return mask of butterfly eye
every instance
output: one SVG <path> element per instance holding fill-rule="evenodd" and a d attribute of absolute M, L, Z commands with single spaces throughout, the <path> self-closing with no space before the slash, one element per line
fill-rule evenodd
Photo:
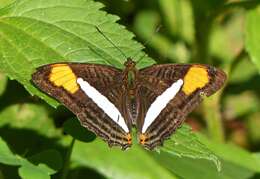
<path fill-rule="evenodd" d="M 127 58 L 127 60 L 124 64 L 125 67 L 129 69 L 133 69 L 134 68 L 136 64 L 131 58 Z"/>
<path fill-rule="evenodd" d="M 202 98 L 206 96 L 205 92 L 201 91 L 200 92 L 199 94 Z"/>

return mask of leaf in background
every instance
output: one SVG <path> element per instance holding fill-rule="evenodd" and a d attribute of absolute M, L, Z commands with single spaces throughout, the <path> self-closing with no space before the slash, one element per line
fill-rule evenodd
<path fill-rule="evenodd" d="M 6 7 L 14 2 L 14 0 L 1 0 L 0 6 L 0 10 L 1 12 L 1 9 Z M 0 13 L 0 14 L 1 14 L 2 13 Z"/>
<path fill-rule="evenodd" d="M 142 11 L 136 16 L 135 21 L 134 27 L 139 37 L 148 42 L 148 45 L 155 49 L 157 53 L 164 58 L 168 59 L 168 57 L 171 61 L 178 62 L 187 62 L 189 59 L 190 54 L 189 53 L 183 42 L 175 43 L 174 43 L 168 38 L 161 33 L 157 32 L 156 31 L 156 27 L 157 29 L 159 25 L 158 25 L 160 18 L 158 13 L 154 11 Z M 155 61 L 161 62 L 165 59 L 158 59 Z"/>
<path fill-rule="evenodd" d="M 196 13 L 196 15 L 201 16 L 201 14 L 208 15 L 208 12 L 213 11 L 217 8 L 222 6 L 221 5 L 225 4 L 225 2 L 229 1 L 227 0 L 212 0 L 208 1 L 200 0 L 191 0 L 192 6 L 193 4 L 194 13 Z"/>
<path fill-rule="evenodd" d="M 93 141 L 96 137 L 95 134 L 87 130 L 86 128 L 82 127 L 78 119 L 77 118 L 74 118 L 66 120 L 63 126 L 64 131 L 70 135 L 74 138 L 80 141 L 85 142 L 89 142 Z"/>
<path fill-rule="evenodd" d="M 254 153 L 253 156 L 255 157 L 259 164 L 260 164 L 260 153 L 258 152 L 259 153 Z"/>
<path fill-rule="evenodd" d="M 216 154 L 216 155 L 224 160 L 229 162 L 233 164 L 244 168 L 255 172 L 260 172 L 260 162 L 254 156 L 254 155 L 247 151 L 241 148 L 231 144 L 223 144 L 209 141 L 205 136 L 199 135 L 198 136 L 201 142 L 205 145 Z"/>
<path fill-rule="evenodd" d="M 30 161 L 30 157 L 35 158 L 34 154 L 35 155 L 39 154 L 40 156 L 45 154 L 44 160 L 35 161 L 37 160 L 32 160 L 36 164 L 41 163 L 45 163 L 51 168 L 56 171 L 57 167 L 53 167 L 58 165 L 56 162 L 60 163 L 58 162 L 57 158 L 61 158 L 60 153 L 59 156 L 52 152 L 45 152 L 54 149 L 62 153 L 65 151 L 65 147 L 58 144 L 59 138 L 63 136 L 62 130 L 55 128 L 55 125 L 48 113 L 48 109 L 52 109 L 51 107 L 47 107 L 43 105 L 27 104 L 21 105 L 12 105 L 6 108 L 0 112 L 0 135 L 8 144 L 13 150 L 13 152 L 22 156 L 26 155 Z M 53 159 L 57 160 L 51 164 L 47 162 L 49 159 Z M 49 158 L 47 156 L 48 153 Z M 55 155 L 58 157 L 54 157 Z"/>
<path fill-rule="evenodd" d="M 7 78 L 4 74 L 0 72 L 0 97 L 2 95 L 5 90 L 7 83 L 8 79 Z"/>
<path fill-rule="evenodd" d="M 257 68 L 248 57 L 242 59 L 238 62 L 230 75 L 228 80 L 229 84 L 235 84 L 242 85 L 240 84 L 245 83 L 251 80 L 254 76 L 258 75 L 258 70 Z M 248 68 L 245 68 L 246 67 Z"/>
<path fill-rule="evenodd" d="M 0 163 L 2 163 L 8 165 L 19 165 L 21 162 L 18 156 L 14 155 L 11 151 L 7 145 L 2 139 L 1 137 L 0 139 Z"/>
<path fill-rule="evenodd" d="M 19 171 L 20 176 L 24 179 L 36 179 L 34 178 L 45 179 L 50 178 L 50 175 L 54 174 L 58 171 L 55 170 L 56 166 L 52 168 L 46 165 L 46 163 L 40 163 L 39 161 L 47 161 L 45 160 L 49 158 L 56 159 L 61 158 L 59 153 L 55 151 L 55 153 L 47 151 L 37 155 L 38 156 L 34 158 L 34 162 L 39 162 L 37 165 L 35 165 L 31 163 L 26 159 L 12 153 L 4 141 L 0 138 L 0 163 L 2 163 L 8 165 L 20 166 Z M 41 159 L 39 158 L 39 156 L 45 157 L 47 158 Z M 54 164 L 56 163 L 52 162 L 51 166 L 56 165 Z"/>
<path fill-rule="evenodd" d="M 161 166 L 144 150 L 139 147 L 140 146 L 135 145 L 130 149 L 126 151 L 122 151 L 118 148 L 108 148 L 107 144 L 100 140 L 96 140 L 91 143 L 85 143 L 78 141 L 75 143 L 72 154 L 72 161 L 74 166 L 84 166 L 88 167 L 93 168 L 105 176 L 109 178 L 118 179 L 136 179 L 140 178 L 145 179 L 156 179 L 160 178 L 167 179 L 172 179 L 177 178 L 166 169 Z"/>
<path fill-rule="evenodd" d="M 185 0 L 181 1 L 177 0 L 159 0 L 158 3 L 163 15 L 162 14 L 162 19 L 166 24 L 167 31 L 171 31 L 170 32 L 173 36 L 177 36 L 177 38 L 181 39 L 190 44 L 192 44 L 194 35 L 193 20 L 193 16 L 191 6 L 189 1 Z"/>
<path fill-rule="evenodd" d="M 140 51 L 143 47 L 135 41 L 131 40 L 134 35 L 121 26 L 115 23 L 120 18 L 107 14 L 99 9 L 103 7 L 102 4 L 88 0 L 67 0 L 59 1 L 47 0 L 43 1 L 33 0 L 19 0 L 15 5 L 12 11 L 8 14 L 0 18 L 0 69 L 8 75 L 11 79 L 15 79 L 22 83 L 28 91 L 32 94 L 38 95 L 50 104 L 54 106 L 58 104 L 55 100 L 40 92 L 30 83 L 31 75 L 35 70 L 35 68 L 41 65 L 61 61 L 68 61 L 107 64 L 122 68 L 125 57 L 115 48 L 96 30 L 95 26 L 98 26 L 101 31 L 128 56 L 138 59 L 144 54 Z M 139 65 L 143 67 L 151 64 L 154 62 L 146 56 Z"/>
<path fill-rule="evenodd" d="M 28 163 L 26 162 L 25 164 L 20 167 L 18 171 L 19 171 L 19 176 L 20 174 L 21 178 L 26 179 L 50 179 L 50 177 L 48 173 L 45 169 L 46 169 L 43 165 L 35 166 L 28 162 Z"/>
<path fill-rule="evenodd" d="M 225 115 L 225 119 L 230 120 L 236 119 L 240 117 L 242 118 L 243 116 L 251 113 L 251 114 L 257 111 L 259 111 L 259 108 L 260 104 L 258 98 L 257 100 L 257 95 L 249 91 L 244 91 L 246 92 L 241 93 L 238 95 L 233 95 L 231 94 L 225 97 L 223 106 L 225 106 L 224 115 Z M 246 104 L 248 105 L 243 105 Z"/>
<path fill-rule="evenodd" d="M 0 128 L 1 135 L 4 135 L 4 127 L 7 126 L 10 128 L 16 129 L 27 130 L 32 130 L 44 136 L 49 137 L 56 137 L 61 136 L 61 131 L 57 130 L 51 118 L 48 113 L 50 108 L 47 107 L 43 105 L 37 104 L 32 104 L 27 103 L 23 104 L 18 104 L 9 106 L 4 109 L 5 110 L 0 111 L 0 126 L 3 129 Z M 9 134 L 8 135 L 8 130 L 7 133 L 7 137 L 11 137 L 13 135 Z"/>
<path fill-rule="evenodd" d="M 247 169 L 240 166 L 235 165 L 227 161 L 221 159 L 221 171 L 217 171 L 215 166 L 210 161 L 206 160 L 199 159 L 195 159 L 184 157 L 173 156 L 169 158 L 168 155 L 163 154 L 159 156 L 156 156 L 157 160 L 159 161 L 161 165 L 167 168 L 176 175 L 186 179 L 247 179 L 251 177 L 254 173 L 253 171 Z"/>
<path fill-rule="evenodd" d="M 260 117 L 260 110 L 258 110 L 258 112 L 254 113 L 249 116 L 247 121 L 246 122 L 246 127 L 248 130 L 250 142 L 257 147 L 259 146 L 260 136 L 260 119 L 259 121 Z M 259 104 L 258 108 L 260 106 Z"/>
<path fill-rule="evenodd" d="M 242 12 L 240 12 L 226 20 L 226 22 L 224 18 L 220 23 L 214 23 L 213 25 L 211 38 L 210 43 L 211 52 L 214 57 L 216 57 L 221 60 L 221 64 L 228 64 L 232 63 L 232 61 L 237 55 L 244 47 L 243 39 L 244 37 L 244 31 L 243 27 L 244 23 L 244 17 Z"/>
<path fill-rule="evenodd" d="M 162 165 L 166 165 L 170 161 L 174 164 L 177 159 L 189 160 L 192 159 L 203 159 L 212 165 L 210 166 L 211 170 L 217 173 L 217 169 L 220 169 L 220 162 L 216 156 L 203 144 L 199 142 L 194 134 L 191 134 L 190 128 L 186 126 L 178 130 L 175 135 L 173 135 L 172 139 L 166 141 L 164 147 L 159 148 L 157 152 L 146 152 L 136 144 L 131 147 L 130 149 L 124 152 L 117 148 L 108 148 L 105 142 L 101 141 L 98 139 L 91 143 L 76 142 L 73 150 L 72 159 L 75 165 L 84 166 L 94 168 L 101 173 L 106 176 L 110 178 L 122 178 L 125 174 L 129 178 L 158 178 L 160 172 L 162 178 L 171 178 L 167 171 L 163 168 L 157 163 L 159 160 Z M 185 170 L 190 170 L 190 168 L 186 167 Z M 215 169 L 212 169 L 214 165 L 215 164 Z M 142 170 L 145 166 L 146 170 Z M 156 167 L 156 170 L 151 169 Z M 153 160 L 155 156 L 156 160 Z M 138 161 L 136 164 L 136 159 Z M 109 163 L 109 166 L 106 164 Z M 127 164 L 125 163 L 127 160 Z"/>
<path fill-rule="evenodd" d="M 51 167 L 49 168 L 44 169 L 47 171 L 48 169 L 48 174 L 51 174 L 57 173 L 55 172 L 61 169 L 63 164 L 62 157 L 58 151 L 57 150 L 49 149 L 51 150 L 46 150 L 42 152 L 36 154 L 28 158 L 28 160 L 32 163 L 36 165 L 40 164 L 46 164 L 46 165 Z M 43 165 L 42 167 L 44 167 Z"/>
<path fill-rule="evenodd" d="M 161 155 L 169 159 L 176 157 L 182 158 L 184 157 L 194 159 L 203 159 L 211 161 L 215 164 L 217 170 L 221 170 L 221 164 L 219 160 L 215 154 L 207 148 L 207 146 L 200 142 L 197 136 L 193 133 L 191 131 L 190 127 L 189 127 L 185 125 L 178 129 L 177 131 L 170 139 L 165 141 L 164 146 L 158 149 L 159 153 L 154 155 L 158 155 L 157 158 Z"/>
<path fill-rule="evenodd" d="M 246 36 L 245 42 L 246 48 L 251 58 L 251 59 L 258 69 L 259 73 L 260 71 L 260 45 L 259 47 L 260 36 L 259 31 L 260 33 L 260 22 L 259 24 L 260 16 L 260 6 L 257 7 L 257 8 L 247 11 L 246 22 Z"/>

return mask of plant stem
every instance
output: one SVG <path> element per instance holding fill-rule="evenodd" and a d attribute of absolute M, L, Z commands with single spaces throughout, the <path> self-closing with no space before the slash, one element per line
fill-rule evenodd
<path fill-rule="evenodd" d="M 195 33 L 195 40 L 194 45 L 193 62 L 211 63 L 210 62 L 211 58 L 210 57 L 210 44 L 212 28 L 215 19 L 210 15 L 206 12 L 195 6 L 194 7 L 194 11 Z M 203 113 L 204 119 L 207 124 L 207 128 L 208 134 L 210 137 L 212 139 L 219 142 L 224 142 L 225 137 L 223 128 L 219 102 L 220 102 L 221 92 L 218 92 L 218 93 L 209 98 L 203 100 Z"/>
<path fill-rule="evenodd" d="M 246 59 L 244 58 L 248 56 L 248 55 L 245 49 L 242 49 L 238 54 L 232 61 L 233 62 L 229 65 L 228 74 L 229 75 L 231 75 L 236 67 L 241 61 L 241 60 Z"/>
<path fill-rule="evenodd" d="M 76 139 L 74 138 L 72 138 L 72 140 L 68 149 L 65 159 L 62 173 L 61 179 L 66 179 L 69 171 L 70 164 L 70 160 L 74 144 Z"/>
<path fill-rule="evenodd" d="M 211 139 L 218 142 L 224 142 L 225 140 L 224 130 L 223 127 L 221 114 L 220 110 L 220 106 L 219 104 L 220 100 L 221 92 L 218 92 L 218 93 L 204 100 L 203 105 L 203 111 L 204 115 L 207 125 L 208 134 L 210 138 Z"/>
<path fill-rule="evenodd" d="M 209 47 L 209 43 L 211 31 L 212 21 L 209 20 L 205 17 L 204 16 L 205 20 L 201 20 L 200 16 L 199 18 L 195 18 L 195 49 L 194 53 L 193 62 L 195 62 L 199 61 L 203 63 L 207 63 L 210 61 L 209 52 L 210 51 Z"/>

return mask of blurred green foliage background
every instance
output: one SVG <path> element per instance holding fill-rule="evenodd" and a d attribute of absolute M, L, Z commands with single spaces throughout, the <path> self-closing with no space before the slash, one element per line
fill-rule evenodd
<path fill-rule="evenodd" d="M 260 9 L 259 0 L 141 0 L 100 0 L 104 7 L 96 1 L 88 0 L 54 0 L 39 1 L 35 0 L 0 0 L 0 178 L 22 178 L 26 179 L 45 178 L 112 178 L 119 179 L 124 178 L 135 179 L 180 178 L 195 179 L 199 178 L 248 179 L 255 179 L 260 178 L 260 71 Z M 107 64 L 121 68 L 125 59 L 110 43 L 94 30 L 96 24 L 121 50 L 129 56 L 137 59 L 143 56 L 141 41 L 145 47 L 144 51 L 150 57 L 145 57 L 140 64 L 139 68 L 156 63 L 204 63 L 216 66 L 225 70 L 228 75 L 226 86 L 218 93 L 204 101 L 186 120 L 187 125 L 180 129 L 162 148 L 152 152 L 140 148 L 137 144 L 129 150 L 124 152 L 116 148 L 111 149 L 92 133 L 79 126 L 73 114 L 49 97 L 41 93 L 30 83 L 31 75 L 35 68 L 43 64 L 61 61 L 74 61 Z M 191 133 L 189 125 L 195 133 Z M 105 12 L 116 16 L 107 15 Z"/>

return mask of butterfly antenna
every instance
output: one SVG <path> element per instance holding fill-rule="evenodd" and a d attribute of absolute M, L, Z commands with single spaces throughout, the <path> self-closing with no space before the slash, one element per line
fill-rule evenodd
<path fill-rule="evenodd" d="M 115 47 L 125 58 L 126 60 L 128 58 L 125 53 L 112 42 L 113 41 L 109 39 L 97 26 L 95 26 L 96 30 L 107 40 L 109 40 L 107 41 L 113 45 L 113 47 Z"/>
<path fill-rule="evenodd" d="M 153 33 L 152 38 L 151 39 L 147 39 L 144 43 L 143 46 L 146 46 L 151 40 L 152 42 L 153 37 L 154 39 L 154 34 L 158 33 L 161 29 L 162 27 L 161 23 L 159 26 L 158 24 L 158 26 Z M 137 65 L 145 56 L 146 56 L 148 55 L 145 54 L 139 58 L 136 62 Z M 133 60 L 139 53 L 138 51 L 133 57 Z"/>

